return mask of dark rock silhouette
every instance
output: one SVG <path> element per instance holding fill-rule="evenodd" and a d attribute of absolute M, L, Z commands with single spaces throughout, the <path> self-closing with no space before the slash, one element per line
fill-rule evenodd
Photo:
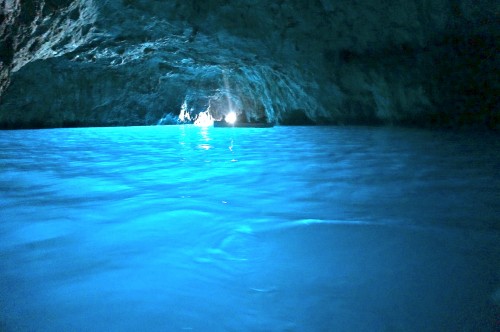
<path fill-rule="evenodd" d="M 499 128 L 498 47 L 498 3 L 490 0 L 475 1 L 423 0 L 392 1 L 377 3 L 361 0 L 342 3 L 324 0 L 315 2 L 293 1 L 273 3 L 262 1 L 150 1 L 128 0 L 93 1 L 3 0 L 0 5 L 0 127 L 7 128 L 157 124 L 161 119 L 177 117 L 184 102 L 192 120 L 199 113 L 210 109 L 214 118 L 219 118 L 230 109 L 245 110 L 248 122 L 264 118 L 277 124 L 383 124 L 450 127 L 473 126 Z"/>

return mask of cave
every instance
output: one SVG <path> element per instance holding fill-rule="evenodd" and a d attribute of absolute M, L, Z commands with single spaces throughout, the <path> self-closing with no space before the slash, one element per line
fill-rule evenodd
<path fill-rule="evenodd" d="M 263 116 L 273 124 L 394 125 L 440 128 L 476 128 L 499 129 L 498 88 L 498 7 L 495 1 L 431 1 L 388 2 L 375 5 L 365 0 L 341 5 L 331 1 L 295 1 L 267 4 L 256 1 L 244 1 L 236 4 L 220 0 L 201 3 L 197 1 L 108 1 L 104 3 L 90 1 L 44 1 L 3 1 L 0 36 L 0 127 L 4 129 L 178 124 L 182 105 L 186 102 L 191 122 L 214 102 L 228 110 L 228 100 L 238 107 L 237 112 L 250 121 Z M 219 118 L 226 110 L 212 110 L 213 116 Z"/>
<path fill-rule="evenodd" d="M 16 331 L 495 331 L 499 327 L 500 307 L 500 207 L 499 4 L 492 0 L 333 1 L 191 0 L 0 0 L 0 279 L 0 331 Z"/>

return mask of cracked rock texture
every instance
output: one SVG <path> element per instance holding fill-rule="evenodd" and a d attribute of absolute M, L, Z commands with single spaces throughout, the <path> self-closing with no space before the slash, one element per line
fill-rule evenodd
<path fill-rule="evenodd" d="M 73 1 L 69 0 L 0 0 L 0 125 L 4 128 L 32 128 L 37 127 L 168 124 L 195 118 L 201 112 L 207 111 L 217 120 L 232 109 L 249 121 L 268 121 L 281 124 L 394 124 L 426 126 L 474 126 L 499 128 L 499 6 L 497 1 L 435 0 L 378 1 L 358 0 L 343 2 L 328 0 L 301 1 L 225 0 L 178 0 L 166 1 L 144 0 Z"/>

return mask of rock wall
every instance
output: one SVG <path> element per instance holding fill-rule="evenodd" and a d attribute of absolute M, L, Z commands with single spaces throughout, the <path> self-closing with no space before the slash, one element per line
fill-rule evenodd
<path fill-rule="evenodd" d="M 282 124 L 332 123 L 337 124 L 385 124 L 499 127 L 498 40 L 498 2 L 488 0 L 472 1 L 428 0 L 382 1 L 355 0 L 343 3 L 331 0 L 266 2 L 261 0 L 155 1 L 151 0 L 67 1 L 26 1 L 4 0 L 1 29 L 1 82 L 3 89 L 11 82 L 0 102 L 0 125 L 8 128 L 101 125 L 135 125 L 165 123 L 176 123 L 183 104 L 192 119 L 200 112 L 208 110 L 214 118 L 221 118 L 231 108 L 251 120 L 263 119 Z"/>
<path fill-rule="evenodd" d="M 75 1 L 67 0 L 30 0 L 23 1 L 17 0 L 1 0 L 0 8 L 0 98 L 10 82 L 11 73 L 17 71 L 28 63 L 36 60 L 56 57 L 71 51 L 88 41 L 89 32 L 95 20 L 96 9 L 90 0 Z"/>

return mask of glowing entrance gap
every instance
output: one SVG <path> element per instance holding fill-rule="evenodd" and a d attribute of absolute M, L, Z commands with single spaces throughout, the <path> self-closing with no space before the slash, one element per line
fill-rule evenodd
<path fill-rule="evenodd" d="M 198 126 L 205 127 L 213 125 L 213 119 L 208 110 L 207 111 L 199 113 L 195 121 L 194 120 L 194 125 Z"/>
<path fill-rule="evenodd" d="M 235 112 L 232 112 L 228 113 L 225 117 L 225 121 L 230 124 L 234 124 L 236 121 L 237 117 Z"/>

